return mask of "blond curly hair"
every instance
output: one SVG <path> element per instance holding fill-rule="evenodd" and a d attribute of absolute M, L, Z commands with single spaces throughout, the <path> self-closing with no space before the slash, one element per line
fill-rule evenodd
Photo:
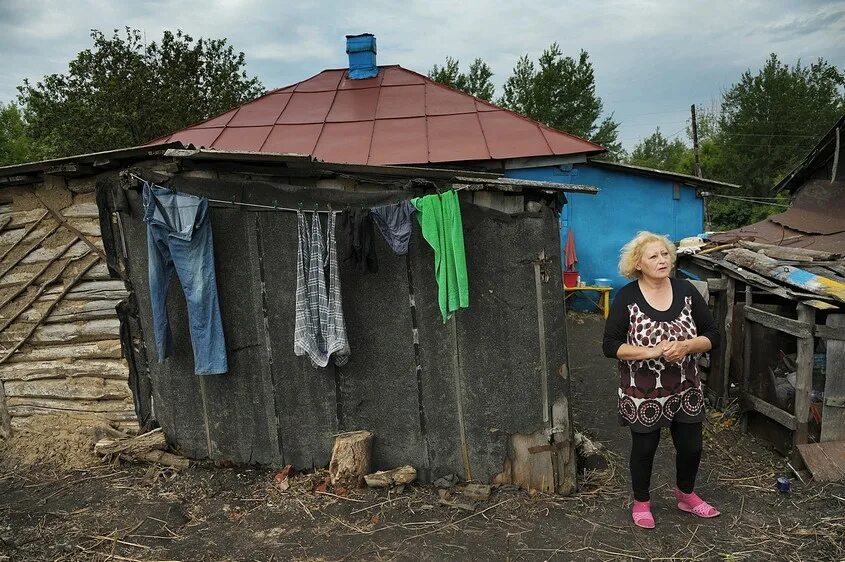
<path fill-rule="evenodd" d="M 642 257 L 645 246 L 653 242 L 660 242 L 665 245 L 670 254 L 672 266 L 674 267 L 677 258 L 676 247 L 672 241 L 665 235 L 660 235 L 647 231 L 639 231 L 635 237 L 623 246 L 620 253 L 620 260 L 618 266 L 619 271 L 622 276 L 631 279 L 639 279 L 642 273 L 636 268 Z"/>

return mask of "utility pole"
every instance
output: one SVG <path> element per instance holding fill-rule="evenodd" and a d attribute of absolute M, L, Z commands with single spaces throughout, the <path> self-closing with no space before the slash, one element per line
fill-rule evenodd
<path fill-rule="evenodd" d="M 694 153 L 694 175 L 699 178 L 702 177 L 700 163 L 698 135 L 695 104 L 691 104 L 691 114 L 693 149 Z"/>

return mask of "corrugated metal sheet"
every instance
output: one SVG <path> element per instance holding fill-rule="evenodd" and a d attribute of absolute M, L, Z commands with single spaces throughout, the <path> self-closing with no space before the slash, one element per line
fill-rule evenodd
<path fill-rule="evenodd" d="M 791 206 L 785 212 L 769 217 L 771 221 L 802 232 L 827 235 L 845 231 L 845 181 L 832 182 L 824 180 L 812 180 L 803 185 L 797 194 Z"/>
<path fill-rule="evenodd" d="M 437 83 L 421 75 L 397 66 L 380 67 L 378 77 L 364 80 L 349 80 L 344 69 L 328 70 L 297 84 L 271 92 L 260 98 L 221 115 L 156 140 L 156 142 L 179 141 L 197 146 L 225 150 L 242 150 L 266 152 L 293 152 L 309 154 L 329 162 L 361 164 L 413 164 L 599 153 L 602 147 L 578 137 L 546 127 L 536 122 Z"/>
<path fill-rule="evenodd" d="M 825 180 L 814 180 L 806 183 L 796 195 L 791 205 L 786 211 L 759 222 L 729 231 L 712 235 L 711 239 L 716 242 L 729 243 L 740 239 L 789 247 L 797 247 L 839 253 L 845 252 L 845 181 L 830 182 Z"/>

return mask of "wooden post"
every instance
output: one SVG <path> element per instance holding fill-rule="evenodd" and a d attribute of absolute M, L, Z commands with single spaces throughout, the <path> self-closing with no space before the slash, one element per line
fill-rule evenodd
<path fill-rule="evenodd" d="M 845 441 L 845 341 L 830 339 L 826 339 L 826 376 L 820 441 Z M 826 325 L 841 332 L 845 330 L 845 314 L 828 314 Z"/>
<path fill-rule="evenodd" d="M 352 488 L 364 487 L 364 476 L 370 474 L 371 454 L 371 447 L 373 439 L 373 433 L 366 431 L 354 431 L 336 436 L 329 468 L 332 484 Z"/>
<path fill-rule="evenodd" d="M 0 437 L 7 438 L 11 435 L 11 420 L 6 403 L 6 398 L 4 384 L 2 380 L 0 380 Z"/>
<path fill-rule="evenodd" d="M 723 344 L 722 351 L 722 391 L 723 400 L 728 400 L 730 392 L 730 368 L 732 357 L 732 336 L 733 314 L 736 297 L 736 282 L 733 277 L 727 276 L 726 305 L 726 310 L 722 340 Z"/>
<path fill-rule="evenodd" d="M 752 345 L 751 338 L 751 323 L 746 317 L 744 321 L 743 338 L 743 370 L 741 378 L 741 393 L 744 398 L 748 394 L 751 374 L 751 349 Z M 752 297 L 751 286 L 746 284 L 745 289 L 745 305 L 746 309 L 752 305 Z M 748 429 L 748 416 L 746 414 L 742 416 L 741 427 L 744 432 Z"/>
<path fill-rule="evenodd" d="M 797 368 L 797 373 L 795 393 L 795 414 L 797 425 L 793 441 L 795 445 L 807 443 L 810 399 L 810 392 L 812 388 L 812 379 L 814 359 L 814 338 L 812 334 L 798 339 L 796 364 Z M 798 321 L 813 327 L 815 323 L 815 309 L 800 303 L 797 305 Z"/>
<path fill-rule="evenodd" d="M 697 177 L 702 177 L 700 165 L 699 146 L 695 104 L 691 104 L 691 122 L 694 157 L 694 175 Z"/>

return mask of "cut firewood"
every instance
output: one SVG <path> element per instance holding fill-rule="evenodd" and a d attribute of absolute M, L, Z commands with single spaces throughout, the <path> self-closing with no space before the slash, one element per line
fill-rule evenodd
<path fill-rule="evenodd" d="M 409 465 L 405 465 L 391 470 L 383 471 L 379 471 L 364 476 L 367 486 L 376 488 L 380 488 L 407 484 L 414 481 L 417 476 L 417 472 L 415 468 Z"/>
<path fill-rule="evenodd" d="M 98 441 L 94 447 L 95 453 L 105 456 L 119 454 L 123 454 L 134 456 L 156 450 L 162 450 L 167 447 L 166 438 L 160 427 L 147 433 L 127 439 L 123 439 L 105 438 Z"/>
<path fill-rule="evenodd" d="M 370 472 L 371 456 L 371 447 L 373 439 L 373 433 L 366 431 L 357 431 L 341 434 L 336 436 L 329 468 L 332 486 L 338 485 L 348 488 L 358 488 L 364 486 L 364 476 Z"/>
<path fill-rule="evenodd" d="M 190 461 L 184 457 L 159 450 L 155 450 L 131 455 L 122 452 L 119 456 L 122 460 L 133 461 L 143 461 L 167 466 L 178 469 L 187 469 L 190 465 Z"/>

